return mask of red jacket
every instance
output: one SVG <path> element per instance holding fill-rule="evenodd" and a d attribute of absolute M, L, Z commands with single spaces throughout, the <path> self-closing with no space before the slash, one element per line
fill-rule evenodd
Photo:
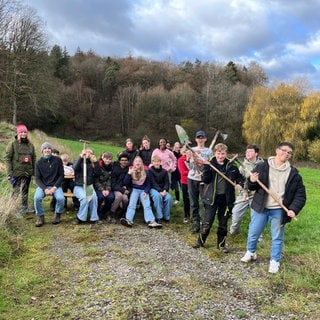
<path fill-rule="evenodd" d="M 187 184 L 188 180 L 188 174 L 189 170 L 185 163 L 186 159 L 186 155 L 184 155 L 180 157 L 177 162 L 178 162 L 178 169 L 180 173 L 180 180 L 181 184 Z"/>

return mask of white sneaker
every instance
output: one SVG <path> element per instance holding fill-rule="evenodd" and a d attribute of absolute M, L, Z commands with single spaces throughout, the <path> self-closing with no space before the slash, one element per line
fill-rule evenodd
<path fill-rule="evenodd" d="M 257 255 L 256 253 L 252 253 L 249 251 L 247 251 L 243 257 L 242 256 L 241 261 L 247 263 L 251 261 L 253 261 L 257 259 Z"/>
<path fill-rule="evenodd" d="M 162 228 L 162 224 L 160 224 L 155 221 L 151 222 L 148 224 L 149 229 L 150 228 Z"/>
<path fill-rule="evenodd" d="M 279 270 L 280 263 L 274 260 L 271 260 L 270 262 L 269 269 L 269 273 L 273 273 L 273 274 L 278 272 Z"/>

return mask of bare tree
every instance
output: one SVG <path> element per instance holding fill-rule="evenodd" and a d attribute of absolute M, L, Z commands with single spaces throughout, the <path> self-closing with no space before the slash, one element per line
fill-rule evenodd
<path fill-rule="evenodd" d="M 0 0 L 0 36 L 0 61 L 2 77 L 0 79 L 3 90 L 2 94 L 4 106 L 7 114 L 11 114 L 13 125 L 17 122 L 19 107 L 19 103 L 26 100 L 29 96 L 29 102 L 34 101 L 38 99 L 32 99 L 34 83 L 34 75 L 40 71 L 43 72 L 43 64 L 44 58 L 43 54 L 46 50 L 46 38 L 42 30 L 42 22 L 35 14 L 34 10 L 26 6 L 22 6 L 19 1 Z"/>

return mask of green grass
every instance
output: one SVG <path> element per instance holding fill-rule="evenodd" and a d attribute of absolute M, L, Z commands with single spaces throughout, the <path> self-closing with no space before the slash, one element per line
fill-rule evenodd
<path fill-rule="evenodd" d="M 93 149 L 95 154 L 97 158 L 103 153 L 101 152 L 107 151 L 112 153 L 114 157 L 114 160 L 117 160 L 117 153 L 125 148 L 123 146 L 123 148 L 116 146 L 111 145 L 109 142 L 91 142 L 86 146 Z M 66 148 L 70 150 L 70 152 L 74 160 L 80 154 L 85 144 L 79 141 L 72 141 L 64 139 L 56 139 L 57 143 L 57 148 L 60 152 L 60 149 L 64 150 Z"/>

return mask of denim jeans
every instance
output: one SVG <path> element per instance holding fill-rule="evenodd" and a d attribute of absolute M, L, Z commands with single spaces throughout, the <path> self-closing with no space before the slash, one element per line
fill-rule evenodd
<path fill-rule="evenodd" d="M 92 196 L 88 201 L 84 190 L 85 189 L 81 186 L 75 186 L 73 191 L 74 195 L 79 199 L 80 205 L 79 210 L 77 214 L 77 218 L 82 221 L 87 221 L 88 212 L 90 212 L 90 221 L 98 221 L 99 219 L 97 211 L 98 204 L 96 192 L 94 190 Z"/>
<path fill-rule="evenodd" d="M 38 216 L 44 215 L 44 213 L 43 200 L 46 195 L 45 196 L 44 190 L 39 187 L 37 187 L 34 196 L 34 206 L 36 211 L 36 215 L 40 215 Z M 55 207 L 55 213 L 61 214 L 63 212 L 64 208 L 65 200 L 63 192 L 61 187 L 60 187 L 54 192 L 53 196 L 56 200 Z M 53 187 L 48 187 L 49 190 Z"/>
<path fill-rule="evenodd" d="M 247 250 L 251 252 L 251 253 L 255 253 L 256 251 L 258 240 L 264 229 L 267 223 L 270 222 L 270 228 L 272 241 L 271 248 L 271 260 L 280 261 L 282 253 L 284 237 L 284 226 L 281 226 L 282 222 L 283 209 L 279 208 L 280 209 L 264 209 L 263 213 L 259 213 L 251 209 L 251 221 L 249 227 L 247 246 Z"/>
<path fill-rule="evenodd" d="M 157 190 L 151 188 L 150 193 L 156 211 L 156 215 L 157 219 L 161 219 L 170 220 L 170 213 L 173 202 L 172 196 L 167 192 L 164 198 Z"/>
<path fill-rule="evenodd" d="M 155 221 L 155 218 L 151 208 L 149 194 L 146 194 L 146 197 L 144 197 L 144 190 L 133 188 L 130 196 L 129 203 L 126 214 L 126 219 L 133 223 L 133 221 L 135 213 L 138 200 L 140 197 L 140 201 L 143 207 L 144 215 L 145 222 L 149 223 Z"/>

